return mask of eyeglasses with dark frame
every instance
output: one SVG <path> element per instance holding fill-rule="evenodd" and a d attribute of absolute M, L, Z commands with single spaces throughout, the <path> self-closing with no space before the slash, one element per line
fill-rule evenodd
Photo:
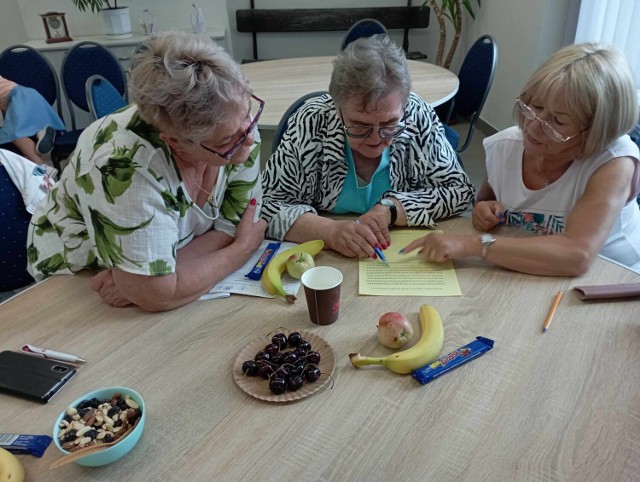
<path fill-rule="evenodd" d="M 532 121 L 537 119 L 540 123 L 544 132 L 548 136 L 554 141 L 559 143 L 566 142 L 582 133 L 589 128 L 586 128 L 571 136 L 565 136 L 560 133 L 547 122 L 539 117 L 533 109 L 523 102 L 520 98 L 516 98 L 515 103 L 525 118 Z"/>
<path fill-rule="evenodd" d="M 396 125 L 390 126 L 386 126 L 375 128 L 371 126 L 357 125 L 345 126 L 344 119 L 340 108 L 339 111 L 342 123 L 342 127 L 347 136 L 354 138 L 368 138 L 376 128 L 380 138 L 394 138 L 400 136 L 407 127 L 405 121 L 407 116 L 406 112 L 400 121 Z"/>
<path fill-rule="evenodd" d="M 233 146 L 224 153 L 220 153 L 213 149 L 201 143 L 200 147 L 208 151 L 217 155 L 226 160 L 230 160 L 243 144 L 247 137 L 254 129 L 258 122 L 265 105 L 265 101 L 252 94 L 251 98 L 256 100 L 259 104 L 258 110 L 247 128 Z"/>

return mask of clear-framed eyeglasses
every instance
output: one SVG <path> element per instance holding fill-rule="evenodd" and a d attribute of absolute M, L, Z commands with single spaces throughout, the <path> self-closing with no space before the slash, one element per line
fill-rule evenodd
<path fill-rule="evenodd" d="M 208 151 L 217 155 L 226 160 L 230 160 L 233 156 L 240 148 L 244 143 L 247 137 L 254 129 L 258 122 L 265 105 L 265 101 L 252 94 L 251 98 L 256 101 L 257 101 L 258 105 L 257 111 L 254 115 L 248 127 L 233 145 L 224 153 L 220 153 L 213 149 L 201 143 L 199 146 Z M 254 109 L 254 104 L 252 101 L 251 103 L 248 116 L 251 116 Z"/>
<path fill-rule="evenodd" d="M 538 120 L 541 125 L 544 132 L 548 136 L 554 141 L 560 143 L 568 141 L 588 129 L 588 127 L 571 136 L 565 136 L 558 131 L 546 121 L 540 118 L 533 109 L 523 102 L 520 98 L 516 98 L 515 104 L 526 119 L 533 121 Z"/>
<path fill-rule="evenodd" d="M 402 119 L 397 124 L 389 126 L 384 126 L 375 128 L 371 126 L 357 125 L 346 126 L 344 123 L 344 119 L 341 110 L 339 110 L 342 123 L 342 127 L 348 137 L 357 138 L 368 138 L 376 129 L 380 138 L 394 138 L 400 136 L 407 127 L 405 122 L 407 114 L 405 113 Z"/>

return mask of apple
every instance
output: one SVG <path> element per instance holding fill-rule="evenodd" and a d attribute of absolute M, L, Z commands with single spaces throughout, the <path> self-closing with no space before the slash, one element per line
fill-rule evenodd
<path fill-rule="evenodd" d="M 382 315 L 378 321 L 377 330 L 377 335 L 381 344 L 390 348 L 401 348 L 410 340 L 413 335 L 413 328 L 409 320 L 403 314 L 396 312 L 389 312 Z"/>
<path fill-rule="evenodd" d="M 287 260 L 286 267 L 288 274 L 292 277 L 296 279 L 300 279 L 303 273 L 311 268 L 315 267 L 314 258 L 308 253 L 304 252 L 291 255 Z"/>

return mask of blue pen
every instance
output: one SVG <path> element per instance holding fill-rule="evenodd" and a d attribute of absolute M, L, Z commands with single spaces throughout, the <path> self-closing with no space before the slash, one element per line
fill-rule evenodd
<path fill-rule="evenodd" d="M 382 251 L 379 247 L 375 246 L 374 245 L 374 250 L 381 262 L 382 262 L 388 267 L 390 267 L 388 260 L 387 260 Z M 355 221 L 357 224 L 361 224 L 357 218 Z"/>

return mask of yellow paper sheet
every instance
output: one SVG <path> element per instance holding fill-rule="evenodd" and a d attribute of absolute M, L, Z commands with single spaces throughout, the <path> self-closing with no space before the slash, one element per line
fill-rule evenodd
<path fill-rule="evenodd" d="M 442 233 L 442 231 L 422 230 L 400 230 L 391 232 L 391 248 L 384 251 L 385 256 L 389 262 L 390 268 L 377 259 L 360 259 L 359 264 L 359 295 L 411 296 L 461 296 L 461 291 L 453 265 L 451 261 L 443 263 L 429 263 L 417 257 L 417 250 L 409 254 L 400 254 L 399 250 L 415 239 L 422 237 L 429 233 Z"/>

